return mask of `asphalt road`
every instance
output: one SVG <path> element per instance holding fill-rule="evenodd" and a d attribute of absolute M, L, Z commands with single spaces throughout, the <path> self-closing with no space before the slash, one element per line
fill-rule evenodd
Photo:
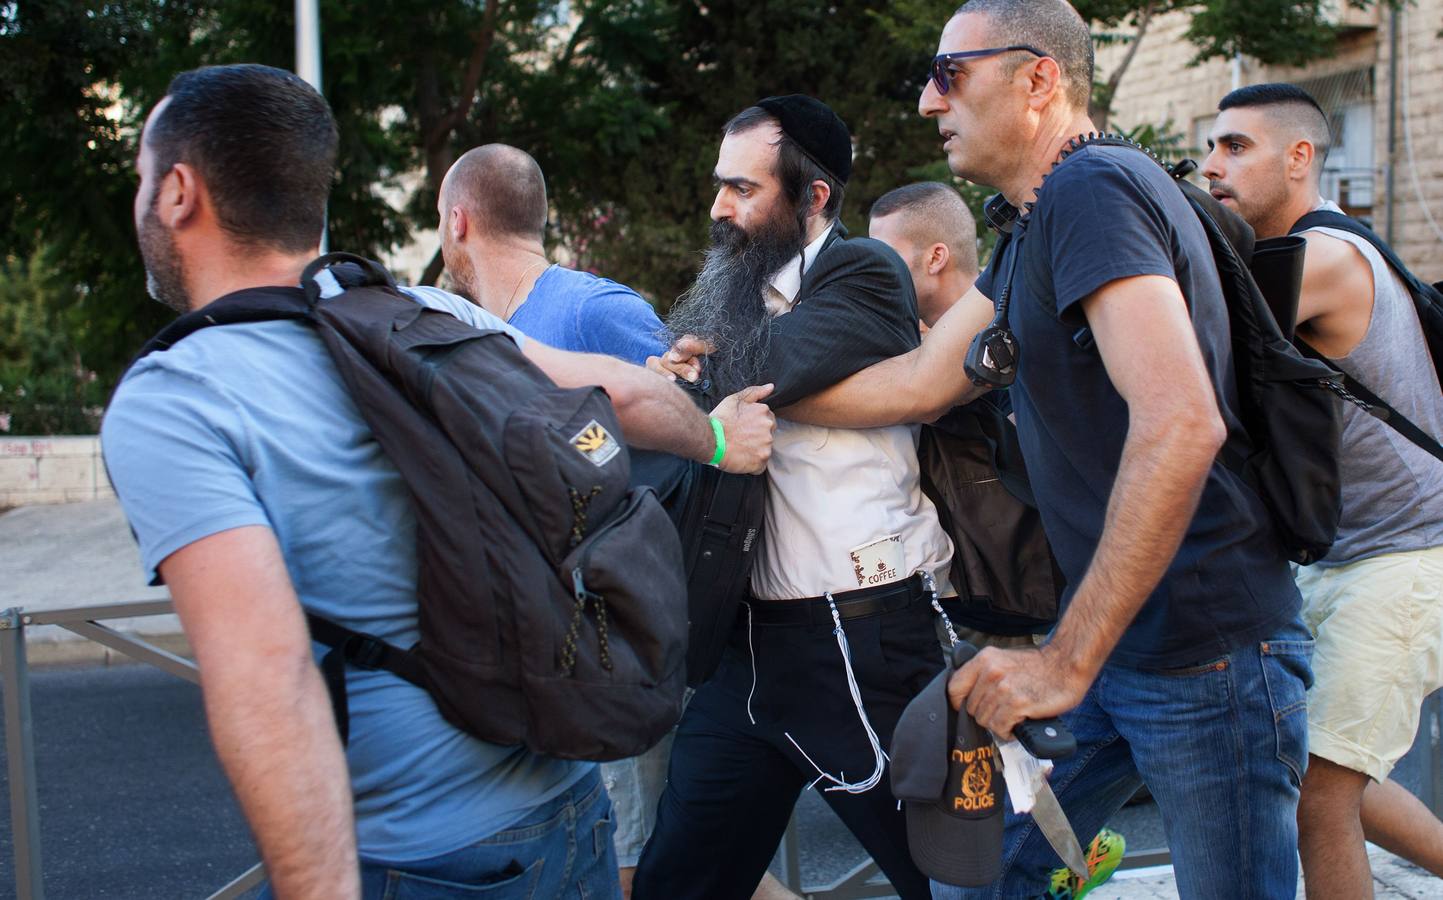
<path fill-rule="evenodd" d="M 149 667 L 128 665 L 105 668 L 47 669 L 31 673 L 46 896 L 55 900 L 189 900 L 208 896 L 250 866 L 257 858 L 247 830 L 210 747 L 197 687 Z M 805 792 L 798 808 L 803 882 L 810 887 L 831 883 L 865 859 L 865 854 L 814 792 Z M 1160 819 L 1151 803 L 1123 809 L 1111 824 L 1127 837 L 1129 850 L 1163 847 Z M 0 766 L 0 793 L 8 799 L 0 808 L 0 898 L 15 897 L 7 773 Z M 1421 754 L 1416 750 L 1397 770 L 1398 779 L 1416 791 L 1421 773 Z"/>
<path fill-rule="evenodd" d="M 79 669 L 50 669 L 31 673 L 31 686 L 46 897 L 61 900 L 168 900 L 172 898 L 205 898 L 255 863 L 257 856 L 245 825 L 217 763 L 205 731 L 198 687 L 149 667 L 126 665 Z M 7 773 L 0 771 L 7 800 L 0 822 L 0 897 L 15 897 Z"/>

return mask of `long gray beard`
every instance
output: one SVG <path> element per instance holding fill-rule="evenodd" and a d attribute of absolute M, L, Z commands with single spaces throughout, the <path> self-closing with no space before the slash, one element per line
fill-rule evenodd
<path fill-rule="evenodd" d="M 712 245 L 705 253 L 704 264 L 694 283 L 679 299 L 666 321 L 673 338 L 689 333 L 707 340 L 714 349 L 705 362 L 704 376 L 710 383 L 707 393 L 717 399 L 759 382 L 764 377 L 771 340 L 771 319 L 766 306 L 766 291 L 773 276 L 800 253 L 803 245 L 800 223 L 786 216 L 770 219 L 752 236 L 726 220 L 712 225 Z"/>

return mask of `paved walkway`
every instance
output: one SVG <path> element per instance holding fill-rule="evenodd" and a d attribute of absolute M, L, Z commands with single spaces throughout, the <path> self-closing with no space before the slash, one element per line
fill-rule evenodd
<path fill-rule="evenodd" d="M 49 610 L 80 606 L 111 604 L 168 598 L 166 589 L 147 587 L 141 570 L 138 551 L 117 501 L 111 500 L 19 507 L 0 516 L 0 609 L 17 606 L 30 610 Z M 28 636 L 28 651 L 31 663 L 98 661 L 107 651 L 53 625 L 36 628 Z M 106 621 L 119 630 L 178 638 L 180 627 L 174 615 Z"/>
<path fill-rule="evenodd" d="M 1370 845 L 1369 852 L 1373 873 L 1376 900 L 1432 900 L 1443 896 L 1443 881 L 1381 849 Z M 1159 868 L 1120 872 L 1105 885 L 1087 894 L 1087 900 L 1163 900 L 1179 897 L 1170 868 Z M 1303 888 L 1300 883 L 1297 898 L 1304 898 Z M 1220 878 L 1226 878 L 1228 873 L 1218 873 Z"/>

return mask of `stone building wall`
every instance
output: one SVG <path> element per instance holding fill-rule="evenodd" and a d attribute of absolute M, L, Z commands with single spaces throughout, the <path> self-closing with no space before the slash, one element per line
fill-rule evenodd
<path fill-rule="evenodd" d="M 20 437 L 0 439 L 0 508 L 106 499 L 114 496 L 101 456 L 99 438 L 95 436 L 52 436 L 48 437 Z"/>

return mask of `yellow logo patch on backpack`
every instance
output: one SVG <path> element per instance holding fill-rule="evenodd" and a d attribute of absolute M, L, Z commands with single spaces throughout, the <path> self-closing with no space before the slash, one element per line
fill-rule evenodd
<path fill-rule="evenodd" d="M 621 445 L 597 420 L 593 420 L 569 440 L 572 446 L 596 466 L 602 467 L 621 451 Z"/>

